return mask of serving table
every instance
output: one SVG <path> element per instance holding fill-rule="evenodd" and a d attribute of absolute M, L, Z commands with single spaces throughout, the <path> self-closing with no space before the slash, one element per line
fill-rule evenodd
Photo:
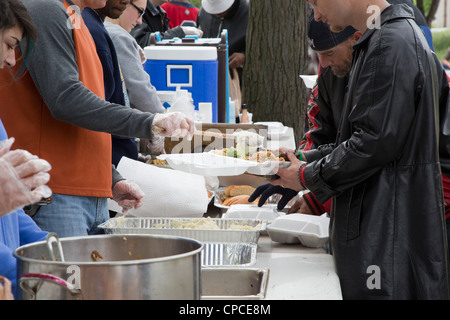
<path fill-rule="evenodd" d="M 274 242 L 266 235 L 262 235 L 259 239 L 256 267 L 269 268 L 270 273 L 266 297 L 269 300 L 342 300 L 342 295 L 338 277 L 336 273 L 332 256 L 321 248 L 309 248 L 305 247 L 300 244 L 282 244 Z"/>

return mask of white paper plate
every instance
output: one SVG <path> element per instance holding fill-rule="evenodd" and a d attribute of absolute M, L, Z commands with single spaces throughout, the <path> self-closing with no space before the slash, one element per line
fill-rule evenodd
<path fill-rule="evenodd" d="M 166 160 L 171 168 L 182 171 L 205 176 L 233 176 L 243 174 L 249 168 L 257 165 L 257 163 L 240 159 L 218 155 L 216 155 L 210 152 L 205 152 L 201 153 L 179 154 L 167 154 L 158 156 L 158 159 Z"/>
<path fill-rule="evenodd" d="M 315 248 L 322 247 L 329 241 L 329 218 L 324 215 L 320 216 L 315 216 L 303 214 L 290 214 L 275 219 L 271 224 L 267 226 L 267 231 L 271 239 L 276 242 L 285 243 L 300 243 L 307 247 L 313 247 Z"/>

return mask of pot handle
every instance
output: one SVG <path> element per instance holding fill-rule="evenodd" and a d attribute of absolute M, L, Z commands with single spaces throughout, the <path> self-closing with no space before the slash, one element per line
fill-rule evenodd
<path fill-rule="evenodd" d="M 32 300 L 36 300 L 36 295 L 44 281 L 50 282 L 54 284 L 58 285 L 66 289 L 71 294 L 75 297 L 76 296 L 81 296 L 76 298 L 81 298 L 82 294 L 81 289 L 76 289 L 74 286 L 63 279 L 56 276 L 50 274 L 38 273 L 28 273 L 22 275 L 19 280 L 19 284 L 22 290 L 26 291 L 30 295 Z M 28 281 L 38 281 L 35 285 L 31 286 L 29 285 Z"/>
<path fill-rule="evenodd" d="M 51 257 L 53 261 L 57 261 L 57 259 L 53 248 L 53 244 L 57 243 L 56 244 L 57 251 L 59 255 L 60 259 L 60 261 L 64 262 L 65 260 L 61 243 L 57 234 L 55 233 L 49 233 L 46 238 L 46 241 L 49 252 Z"/>

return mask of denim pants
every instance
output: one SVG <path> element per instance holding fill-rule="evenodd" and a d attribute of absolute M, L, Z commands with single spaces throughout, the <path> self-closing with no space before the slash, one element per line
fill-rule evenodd
<path fill-rule="evenodd" d="M 50 232 L 55 232 L 59 237 L 82 236 L 98 234 L 103 232 L 97 226 L 109 219 L 109 214 L 107 202 L 107 198 L 88 197 L 82 196 L 77 196 L 58 194 L 53 194 L 51 204 L 40 207 L 33 219 L 42 230 Z"/>

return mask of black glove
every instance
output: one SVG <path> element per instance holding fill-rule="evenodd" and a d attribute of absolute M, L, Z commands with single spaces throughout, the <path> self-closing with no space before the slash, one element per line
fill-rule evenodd
<path fill-rule="evenodd" d="M 280 200 L 277 205 L 277 210 L 282 210 L 286 206 L 288 202 L 298 194 L 298 191 L 280 186 L 276 186 L 269 183 L 259 186 L 251 195 L 248 200 L 249 202 L 253 202 L 256 198 L 260 197 L 258 204 L 259 207 L 263 206 L 267 199 L 274 194 L 281 194 L 282 196 Z"/>

